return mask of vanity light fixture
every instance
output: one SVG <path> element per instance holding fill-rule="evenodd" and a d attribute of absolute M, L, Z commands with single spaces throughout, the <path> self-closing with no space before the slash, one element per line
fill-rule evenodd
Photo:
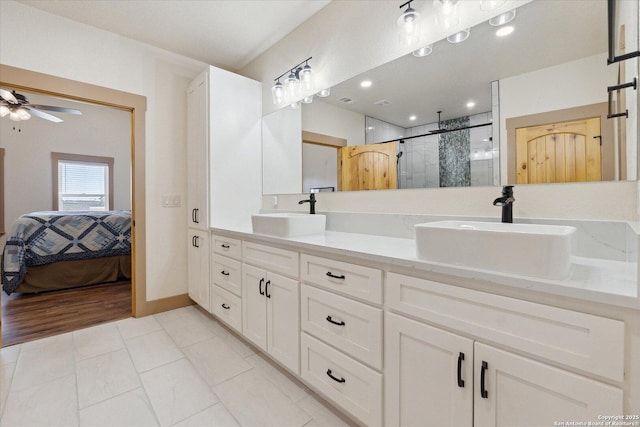
<path fill-rule="evenodd" d="M 460 15 L 458 7 L 458 0 L 434 0 L 433 5 L 436 12 L 436 24 L 441 28 L 447 30 L 455 27 L 459 24 Z"/>
<path fill-rule="evenodd" d="M 402 8 L 406 6 L 408 7 L 397 20 L 397 24 L 400 38 L 405 44 L 410 46 L 418 41 L 420 34 L 420 13 L 410 7 L 413 0 L 409 0 L 398 7 Z"/>
<path fill-rule="evenodd" d="M 501 14 L 494 17 L 489 20 L 489 24 L 493 26 L 500 26 L 506 24 L 510 22 L 515 18 L 516 14 L 516 9 L 511 10 Z"/>
<path fill-rule="evenodd" d="M 272 96 L 274 104 L 280 106 L 288 103 L 292 101 L 298 101 L 302 89 L 306 92 L 313 90 L 314 85 L 313 80 L 312 69 L 308 62 L 313 58 L 309 57 L 273 80 L 276 82 L 272 88 Z M 279 80 L 288 74 L 283 85 Z"/>
<path fill-rule="evenodd" d="M 432 45 L 430 44 L 426 46 L 424 46 L 412 52 L 412 55 L 416 57 L 423 57 L 427 56 L 432 53 Z"/>
<path fill-rule="evenodd" d="M 496 32 L 496 36 L 502 37 L 506 36 L 510 34 L 514 31 L 514 27 L 512 26 L 506 26 L 499 28 Z"/>
<path fill-rule="evenodd" d="M 502 6 L 506 3 L 506 0 L 483 0 L 480 5 L 480 9 L 483 11 L 489 11 L 494 10 Z"/>
<path fill-rule="evenodd" d="M 290 106 L 294 110 L 299 108 L 300 106 L 300 102 L 298 101 L 291 103 Z"/>
<path fill-rule="evenodd" d="M 464 41 L 469 37 L 470 33 L 470 28 L 468 28 L 451 35 L 447 37 L 447 41 L 454 44 L 463 42 Z"/>
<path fill-rule="evenodd" d="M 372 82 L 369 80 L 363 80 L 360 84 L 361 87 L 364 88 L 368 88 L 372 86 Z"/>
<path fill-rule="evenodd" d="M 323 89 L 319 92 L 317 94 L 318 97 L 328 97 L 330 94 L 330 88 L 327 88 Z"/>
<path fill-rule="evenodd" d="M 309 104 L 313 102 L 313 95 L 308 95 L 310 96 L 307 96 L 302 99 L 302 103 Z"/>

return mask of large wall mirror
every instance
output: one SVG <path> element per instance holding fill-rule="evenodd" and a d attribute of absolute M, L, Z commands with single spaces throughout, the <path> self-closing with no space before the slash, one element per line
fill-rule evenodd
<path fill-rule="evenodd" d="M 275 142 L 287 161 L 278 164 L 271 155 L 264 164 L 265 176 L 289 174 L 288 185 L 275 186 L 265 179 L 264 194 L 390 188 L 394 189 L 411 188 L 621 180 L 635 180 L 637 176 L 637 93 L 631 89 L 620 90 L 609 100 L 607 87 L 626 82 L 637 75 L 637 59 L 607 66 L 607 1 L 583 3 L 572 0 L 538 0 L 520 6 L 509 24 L 495 26 L 486 22 L 471 28 L 469 38 L 459 44 L 443 40 L 432 45 L 430 54 L 421 57 L 410 54 L 362 74 L 331 88 L 331 95 L 301 106 L 301 114 L 280 109 L 264 118 L 271 124 L 292 119 L 293 124 L 281 125 L 280 129 L 301 129 L 302 134 L 319 135 L 346 142 L 342 144 L 322 143 L 326 139 L 280 138 Z M 621 1 L 619 7 L 630 9 L 620 13 L 630 21 L 619 23 L 620 49 L 638 50 L 638 3 Z M 607 118 L 609 114 L 629 110 L 629 118 Z M 508 26 L 513 27 L 512 33 L 500 36 L 496 33 Z"/>

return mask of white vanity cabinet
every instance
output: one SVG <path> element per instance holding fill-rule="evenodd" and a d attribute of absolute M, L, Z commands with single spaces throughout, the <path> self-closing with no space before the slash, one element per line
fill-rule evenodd
<path fill-rule="evenodd" d="M 242 332 L 245 337 L 258 346 L 291 371 L 299 375 L 299 345 L 300 335 L 299 306 L 298 253 L 250 242 L 243 242 L 242 291 Z M 291 276 L 287 278 L 282 272 Z"/>
<path fill-rule="evenodd" d="M 191 299 L 206 310 L 209 311 L 210 290 L 209 277 L 209 232 L 195 229 L 189 228 L 188 239 L 187 277 L 188 289 L 188 294 Z"/>
<path fill-rule="evenodd" d="M 241 241 L 212 234 L 211 267 L 211 298 L 210 311 L 226 324 L 241 333 L 242 329 L 242 285 Z"/>
<path fill-rule="evenodd" d="M 385 318 L 385 411 L 386 426 L 432 425 L 436 426 L 455 425 L 493 426 L 498 424 L 525 426 L 553 425 L 553 421 L 598 421 L 597 415 L 623 413 L 623 394 L 621 389 L 589 377 L 596 374 L 618 382 L 623 380 L 622 359 L 624 343 L 624 322 L 541 305 L 401 275 L 389 272 L 386 283 L 386 305 L 398 314 L 387 312 Z M 618 356 L 604 356 L 613 348 L 617 349 Z M 584 370 L 584 375 L 573 373 L 570 369 Z"/>

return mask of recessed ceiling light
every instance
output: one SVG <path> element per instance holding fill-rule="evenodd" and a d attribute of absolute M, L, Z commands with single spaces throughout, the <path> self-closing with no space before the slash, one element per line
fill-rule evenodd
<path fill-rule="evenodd" d="M 431 45 L 424 46 L 412 52 L 413 56 L 418 57 L 422 57 L 427 56 L 432 53 L 432 45 L 430 44 Z"/>
<path fill-rule="evenodd" d="M 414 121 L 418 118 L 414 115 L 411 115 L 409 118 L 410 121 Z"/>
<path fill-rule="evenodd" d="M 372 86 L 372 82 L 369 80 L 365 80 L 360 83 L 360 87 L 367 88 Z"/>
<path fill-rule="evenodd" d="M 464 41 L 469 37 L 470 33 L 470 29 L 468 28 L 466 29 L 458 32 L 454 34 L 447 37 L 447 41 L 451 43 L 460 43 Z"/>
<path fill-rule="evenodd" d="M 510 22 L 515 18 L 516 14 L 516 10 L 514 9 L 509 11 L 508 11 L 492 18 L 489 20 L 489 24 L 493 26 L 500 26 L 506 24 Z"/>
<path fill-rule="evenodd" d="M 471 101 L 470 101 L 466 104 L 467 108 L 473 108 L 476 104 L 475 102 Z"/>
<path fill-rule="evenodd" d="M 496 31 L 496 36 L 502 37 L 506 36 L 510 34 L 514 31 L 514 27 L 512 26 L 506 26 L 501 28 Z"/>

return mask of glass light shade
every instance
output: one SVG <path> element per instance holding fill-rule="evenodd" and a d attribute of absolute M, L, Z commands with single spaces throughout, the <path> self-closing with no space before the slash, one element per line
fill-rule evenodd
<path fill-rule="evenodd" d="M 454 44 L 463 42 L 464 41 L 469 37 L 470 33 L 470 29 L 467 29 L 460 31 L 447 37 L 447 41 Z"/>
<path fill-rule="evenodd" d="M 25 109 L 22 108 L 18 110 L 18 114 L 21 120 L 27 120 L 31 118 L 31 114 Z"/>
<path fill-rule="evenodd" d="M 278 81 L 272 88 L 272 96 L 274 104 L 279 105 L 283 105 L 285 100 L 284 89 L 282 84 Z"/>
<path fill-rule="evenodd" d="M 305 91 L 309 91 L 313 90 L 313 82 L 312 71 L 311 67 L 307 64 L 302 69 L 299 73 L 301 88 Z"/>
<path fill-rule="evenodd" d="M 326 89 L 322 89 L 319 93 L 318 91 L 317 96 L 322 97 L 328 97 L 330 94 L 330 88 L 324 88 Z"/>
<path fill-rule="evenodd" d="M 304 97 L 302 100 L 303 103 L 308 104 L 313 102 L 313 95 L 311 95 Z"/>
<path fill-rule="evenodd" d="M 4 105 L 0 106 L 0 117 L 4 117 L 10 113 L 10 111 L 8 107 Z"/>
<path fill-rule="evenodd" d="M 407 45 L 411 45 L 416 43 L 419 41 L 420 31 L 420 22 L 421 24 L 420 14 L 410 7 L 408 7 L 404 13 L 398 18 L 397 23 L 400 40 Z"/>
<path fill-rule="evenodd" d="M 412 52 L 413 56 L 418 57 L 422 57 L 427 56 L 432 53 L 432 44 L 425 46 L 418 49 Z"/>
<path fill-rule="evenodd" d="M 500 26 L 506 24 L 510 22 L 514 19 L 516 14 L 516 10 L 514 9 L 509 11 L 508 11 L 492 18 L 489 20 L 489 24 L 493 26 Z"/>
<path fill-rule="evenodd" d="M 445 29 L 449 29 L 453 28 L 457 26 L 459 22 L 460 15 L 458 7 L 458 0 L 434 0 L 434 8 L 436 12 L 436 23 L 440 28 Z"/>
<path fill-rule="evenodd" d="M 9 114 L 9 118 L 13 121 L 19 121 L 21 120 L 19 115 L 17 111 L 11 111 Z"/>
<path fill-rule="evenodd" d="M 298 79 L 292 71 L 287 78 L 284 83 L 286 96 L 290 99 L 296 99 L 299 97 L 300 87 L 300 83 Z"/>
<path fill-rule="evenodd" d="M 299 108 L 300 106 L 300 102 L 292 102 L 294 103 L 290 104 L 291 108 L 294 109 L 294 110 Z"/>
<path fill-rule="evenodd" d="M 480 9 L 484 11 L 489 11 L 494 10 L 502 6 L 506 3 L 506 0 L 483 0 L 480 5 Z"/>

